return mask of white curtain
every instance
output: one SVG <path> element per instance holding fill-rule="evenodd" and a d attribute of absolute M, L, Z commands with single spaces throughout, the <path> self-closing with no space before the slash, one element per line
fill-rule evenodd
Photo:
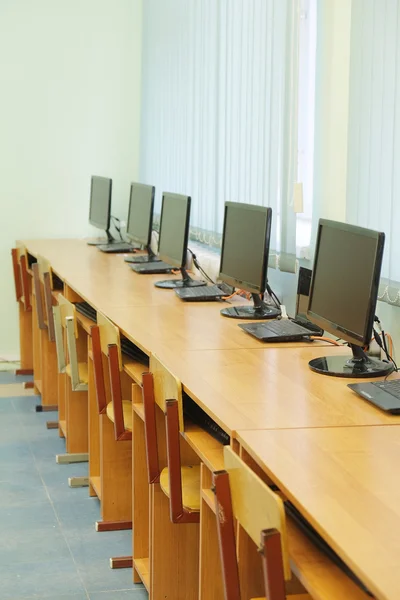
<path fill-rule="evenodd" d="M 167 190 L 192 196 L 191 235 L 217 246 L 222 228 L 224 202 L 228 200 L 272 206 L 273 214 L 271 248 L 281 253 L 282 263 L 294 262 L 296 250 L 296 215 L 292 206 L 293 186 L 297 178 L 297 139 L 298 29 L 299 7 L 298 0 L 146 0 L 143 4 L 143 50 L 141 144 L 141 180 L 156 185 L 158 211 L 162 192 Z"/>
<path fill-rule="evenodd" d="M 347 217 L 349 222 L 386 232 L 386 239 L 380 296 L 381 300 L 400 305 L 400 155 L 400 0 L 353 0 L 352 9 L 350 85 L 347 202 Z"/>

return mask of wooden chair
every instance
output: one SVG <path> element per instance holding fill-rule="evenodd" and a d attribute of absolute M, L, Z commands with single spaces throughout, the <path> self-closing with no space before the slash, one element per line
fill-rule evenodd
<path fill-rule="evenodd" d="M 16 375 L 33 375 L 33 369 L 32 334 L 32 319 L 31 314 L 32 310 L 30 294 L 30 285 L 27 267 L 27 259 L 26 248 L 21 246 L 11 249 L 16 299 L 18 303 L 19 309 L 20 337 L 21 368 L 16 370 Z M 33 382 L 25 382 L 24 387 L 29 388 L 33 388 Z"/>
<path fill-rule="evenodd" d="M 136 386 L 123 370 L 119 329 L 101 313 L 97 311 L 97 326 L 91 327 L 93 373 L 98 411 L 100 418 L 100 480 L 95 489 L 101 503 L 101 512 L 102 520 L 96 523 L 96 531 L 107 531 L 131 529 L 132 523 L 132 394 Z M 132 567 L 132 556 L 128 557 L 115 557 L 110 560 L 112 568 Z"/>
<path fill-rule="evenodd" d="M 154 354 L 150 356 L 150 373 L 143 374 L 143 395 L 145 422 L 146 449 L 149 483 L 159 482 L 162 490 L 169 499 L 170 513 L 170 518 L 173 523 L 199 523 L 200 517 L 200 464 L 181 466 L 180 433 L 183 429 L 183 412 L 182 389 L 181 383 Z M 158 453 L 156 418 L 155 411 L 158 405 L 165 417 L 167 460 L 167 466 L 160 473 Z"/>
<path fill-rule="evenodd" d="M 52 306 L 57 362 L 59 377 L 59 425 L 60 435 L 66 439 L 67 454 L 57 455 L 56 460 L 59 464 L 82 462 L 88 462 L 87 403 L 88 379 L 88 365 L 86 360 L 79 360 L 79 352 L 82 356 L 86 351 L 85 343 L 78 353 L 79 333 L 75 306 L 60 293 L 57 298 L 59 304 Z M 88 477 L 69 478 L 70 487 L 80 487 L 88 485 Z"/>
<path fill-rule="evenodd" d="M 213 474 L 216 505 L 216 515 L 224 588 L 225 600 L 242 600 L 236 549 L 235 530 L 235 519 L 257 546 L 261 538 L 260 551 L 262 555 L 265 595 L 268 600 L 312 600 L 308 593 L 286 595 L 285 581 L 291 580 L 291 573 L 287 546 L 285 512 L 283 502 L 280 497 L 269 488 L 241 459 L 230 447 L 224 447 L 225 470 Z M 263 597 L 253 600 L 264 600 Z"/>
<path fill-rule="evenodd" d="M 146 526 L 135 522 L 135 529 L 133 537 L 134 581 L 138 581 L 138 576 L 145 584 L 151 597 L 157 598 L 166 597 L 197 600 L 199 596 L 200 502 L 200 459 L 181 434 L 184 428 L 183 415 L 182 384 L 154 354 L 150 356 L 150 373 L 143 373 L 143 430 L 135 428 L 134 451 L 146 458 L 148 486 L 148 543 L 136 533 L 138 528 L 146 536 Z M 134 455 L 134 468 L 138 467 L 134 474 L 141 470 Z M 139 502 L 135 495 L 134 503 L 139 507 Z M 141 439 L 145 448 L 139 449 Z M 135 413 L 135 425 L 139 424 Z M 145 495 L 136 489 L 141 497 Z M 168 540 L 167 548 L 163 540 Z"/>
<path fill-rule="evenodd" d="M 123 369 L 119 329 L 106 317 L 98 311 L 97 316 L 97 326 L 91 327 L 93 361 L 99 414 L 105 413 L 114 426 L 115 441 L 127 441 L 132 439 L 132 404 L 130 399 L 122 399 L 121 374 Z M 111 401 L 107 402 L 106 383 L 104 375 L 105 371 L 104 366 L 107 366 L 111 397 Z M 103 356 L 106 360 L 104 365 Z"/>
<path fill-rule="evenodd" d="M 48 261 L 42 257 L 38 255 L 37 262 L 32 264 L 32 268 L 34 292 L 34 305 L 36 314 L 38 334 L 38 342 L 36 345 L 36 351 L 39 356 L 35 368 L 35 381 L 38 379 L 38 390 L 41 394 L 42 402 L 36 409 L 38 412 L 47 411 L 55 411 L 58 407 L 57 375 L 55 350 L 54 346 L 55 338 L 54 325 L 52 309 L 53 302 L 52 283 L 52 276 L 51 267 Z M 36 370 L 40 372 L 37 379 Z M 53 427 L 54 423 L 48 425 Z"/>
<path fill-rule="evenodd" d="M 67 374 L 71 382 L 72 391 L 88 391 L 88 366 L 87 362 L 79 362 L 78 359 L 76 341 L 78 337 L 78 331 L 76 315 L 76 309 L 73 303 L 69 302 L 61 293 L 58 297 L 58 305 L 52 306 L 54 328 L 57 356 L 58 372 Z M 69 361 L 66 358 L 64 340 L 64 329 Z"/>

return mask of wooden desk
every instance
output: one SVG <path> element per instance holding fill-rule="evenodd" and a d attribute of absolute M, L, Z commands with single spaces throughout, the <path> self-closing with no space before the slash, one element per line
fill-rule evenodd
<path fill-rule="evenodd" d="M 400 485 L 397 473 L 400 460 L 400 425 L 393 427 L 367 427 L 333 428 L 271 431 L 238 431 L 237 438 L 241 445 L 293 503 L 377 597 L 383 600 L 398 600 L 400 596 Z"/>
<path fill-rule="evenodd" d="M 346 384 L 354 380 L 322 376 L 311 371 L 308 366 L 308 360 L 324 354 L 345 354 L 349 349 L 333 347 L 319 347 L 310 344 L 304 348 L 264 347 L 260 349 L 214 350 L 186 352 L 181 354 L 169 351 L 166 345 L 158 347 L 157 352 L 165 363 L 183 382 L 185 391 L 230 434 L 237 429 L 275 429 L 313 427 L 375 425 L 396 425 L 400 423 L 399 417 L 389 415 L 372 406 L 349 390 Z"/>

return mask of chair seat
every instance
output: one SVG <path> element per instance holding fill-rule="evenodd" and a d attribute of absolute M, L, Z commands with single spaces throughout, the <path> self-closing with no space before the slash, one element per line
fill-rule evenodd
<path fill-rule="evenodd" d="M 127 400 L 123 400 L 122 403 L 125 429 L 132 432 L 132 403 Z M 115 418 L 114 417 L 114 407 L 112 402 L 107 404 L 106 413 L 109 419 L 114 423 Z"/>
<path fill-rule="evenodd" d="M 182 497 L 183 507 L 187 510 L 196 512 L 200 510 L 200 465 L 195 465 L 193 466 L 181 466 L 182 490 Z M 167 497 L 170 497 L 169 475 L 168 468 L 164 468 L 160 476 L 160 487 Z"/>
<path fill-rule="evenodd" d="M 82 383 L 88 384 L 88 364 L 86 363 L 78 363 L 79 378 Z M 71 365 L 67 364 L 65 368 L 65 371 L 68 376 L 71 377 Z"/>

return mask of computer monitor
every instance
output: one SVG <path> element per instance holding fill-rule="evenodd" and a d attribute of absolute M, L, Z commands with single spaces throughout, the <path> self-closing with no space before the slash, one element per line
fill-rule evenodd
<path fill-rule="evenodd" d="M 254 306 L 242 306 L 225 308 L 220 312 L 223 316 L 248 319 L 262 319 L 275 318 L 280 314 L 280 310 L 269 306 L 263 302 L 262 297 L 267 287 L 267 274 L 272 214 L 271 208 L 242 203 L 226 202 L 225 209 L 219 278 L 230 285 L 251 292 Z"/>
<path fill-rule="evenodd" d="M 112 179 L 100 176 L 92 176 L 91 181 L 90 201 L 89 222 L 93 226 L 103 230 L 106 232 L 108 242 L 111 243 L 114 239 L 110 233 L 111 204 L 112 186 Z M 91 245 L 99 245 L 104 244 L 104 239 L 103 241 L 93 242 L 87 242 Z"/>
<path fill-rule="evenodd" d="M 161 260 L 180 270 L 182 275 L 182 280 L 167 280 L 156 282 L 157 287 L 173 289 L 179 287 L 196 287 L 200 285 L 205 285 L 205 281 L 196 281 L 192 280 L 186 271 L 185 267 L 187 260 L 187 251 L 189 231 L 191 197 L 172 193 L 163 193 L 159 235 L 158 254 Z"/>
<path fill-rule="evenodd" d="M 133 263 L 138 262 L 151 262 L 157 260 L 151 248 L 152 225 L 153 219 L 155 188 L 154 186 L 137 183 L 131 183 L 127 226 L 126 235 L 130 242 L 134 242 L 144 246 L 148 253 L 148 257 L 140 256 L 139 257 L 131 256 L 126 257 L 124 261 Z"/>
<path fill-rule="evenodd" d="M 343 356 L 332 356 L 315 359 L 309 362 L 310 369 L 323 374 L 344 377 L 372 377 L 386 375 L 394 368 L 392 364 L 369 357 L 362 349 L 369 345 L 372 335 L 385 238 L 384 233 L 333 221 L 320 219 L 318 229 L 314 263 L 307 316 L 309 320 L 328 332 L 348 342 L 353 352 L 353 357 Z"/>

